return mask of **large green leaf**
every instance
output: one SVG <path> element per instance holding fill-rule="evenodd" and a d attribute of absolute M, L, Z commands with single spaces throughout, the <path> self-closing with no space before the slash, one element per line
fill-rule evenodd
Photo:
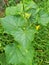
<path fill-rule="evenodd" d="M 21 29 L 17 30 L 17 31 L 13 33 L 13 35 L 15 39 L 16 40 L 20 43 L 23 48 L 28 48 L 28 46 L 30 46 L 32 40 L 33 42 L 35 31 L 34 29 L 28 29 L 24 30 Z"/>
<path fill-rule="evenodd" d="M 5 51 L 8 64 L 11 64 L 18 65 L 16 64 L 21 65 L 19 64 L 23 65 L 21 64 L 26 65 L 32 65 L 32 61 L 34 53 L 33 49 L 29 48 L 30 49 L 24 49 L 21 47 L 16 45 L 16 43 L 12 43 L 14 44 L 8 45 L 6 46 Z"/>
<path fill-rule="evenodd" d="M 19 4 L 16 5 L 18 6 L 14 6 L 8 7 L 6 8 L 5 13 L 7 15 L 14 15 L 21 14 L 23 11 L 23 4 L 21 3 Z"/>
<path fill-rule="evenodd" d="M 12 34 L 12 32 L 17 30 L 17 28 L 24 26 L 26 23 L 26 21 L 23 17 L 19 16 L 6 16 L 6 17 L 1 19 L 1 22 L 3 26 L 8 33 Z"/>
<path fill-rule="evenodd" d="M 32 8 L 35 9 L 38 7 L 33 1 L 29 1 L 31 2 L 28 2 L 24 4 L 25 10 L 26 11 Z"/>

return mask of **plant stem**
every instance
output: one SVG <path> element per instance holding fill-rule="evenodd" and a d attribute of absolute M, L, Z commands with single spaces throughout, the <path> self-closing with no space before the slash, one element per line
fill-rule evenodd
<path fill-rule="evenodd" d="M 23 6 L 23 13 L 25 17 L 25 9 L 24 4 L 24 0 L 22 0 Z"/>

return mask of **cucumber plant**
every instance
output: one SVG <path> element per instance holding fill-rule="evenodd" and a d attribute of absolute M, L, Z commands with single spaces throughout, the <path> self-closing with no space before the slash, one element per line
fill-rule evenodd
<path fill-rule="evenodd" d="M 32 45 L 33 44 L 35 43 L 32 43 L 34 39 L 35 34 L 38 33 L 38 29 L 40 28 L 40 24 L 44 25 L 45 27 L 49 22 L 49 16 L 48 12 L 47 14 L 48 10 L 47 11 L 43 10 L 46 8 L 40 8 L 42 7 L 39 8 L 37 4 L 31 0 L 27 1 L 29 0 L 22 0 L 20 3 L 15 6 L 13 6 L 7 7 L 5 12 L 6 16 L 4 18 L 0 18 L 1 22 L 2 25 L 6 33 L 12 35 L 15 41 L 14 43 L 6 45 L 4 49 L 5 51 L 5 55 L 7 64 L 5 65 L 12 65 L 10 64 L 15 65 L 32 65 L 33 61 L 34 53 L 34 49 Z M 36 24 L 39 24 L 37 27 Z"/>

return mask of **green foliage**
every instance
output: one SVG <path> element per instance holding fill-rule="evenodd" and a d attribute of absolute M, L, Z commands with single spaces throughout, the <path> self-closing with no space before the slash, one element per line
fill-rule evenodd
<path fill-rule="evenodd" d="M 19 64 L 23 64 L 28 65 L 26 64 L 31 65 L 32 65 L 32 61 L 31 61 L 33 57 L 33 53 L 34 51 L 29 48 L 30 49 L 25 49 L 15 43 L 14 43 L 10 45 L 7 45 L 5 49 L 5 50 L 7 61 L 7 62 L 12 64 L 15 65 Z M 12 58 L 12 59 L 11 60 L 11 58 Z"/>
<path fill-rule="evenodd" d="M 48 9 L 49 10 L 48 6 L 49 6 L 48 2 L 49 2 L 48 0 L 47 1 L 43 1 L 43 2 L 45 5 L 43 6 L 39 5 L 41 1 L 41 4 L 42 4 L 41 0 L 40 2 L 36 3 L 36 1 L 28 0 L 30 1 L 26 0 L 21 0 L 21 2 L 15 6 L 11 6 L 6 8 L 5 15 L 7 15 L 3 18 L 0 18 L 0 24 L 1 22 L 0 26 L 1 24 L 0 28 L 1 26 L 0 31 L 0 39 L 1 37 L 0 41 L 1 39 L 0 46 L 0 50 L 1 54 L 0 56 L 1 56 L 0 61 L 1 60 L 0 63 L 3 65 L 48 65 L 49 63 L 49 58 L 48 60 L 49 56 L 49 13 Z M 1 58 L 4 58 L 5 56 L 5 60 L 2 60 Z M 46 8 L 46 4 L 48 4 L 47 6 Z M 2 54 L 3 52 L 3 56 Z"/>

